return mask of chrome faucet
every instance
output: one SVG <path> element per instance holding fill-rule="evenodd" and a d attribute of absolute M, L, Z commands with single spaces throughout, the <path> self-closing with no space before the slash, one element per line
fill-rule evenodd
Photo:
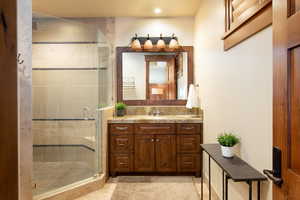
<path fill-rule="evenodd" d="M 153 108 L 151 112 L 149 113 L 154 116 L 159 116 L 161 113 L 158 108 Z"/>

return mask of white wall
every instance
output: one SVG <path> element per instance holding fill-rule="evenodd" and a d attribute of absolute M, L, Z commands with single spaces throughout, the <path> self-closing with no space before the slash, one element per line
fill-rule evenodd
<path fill-rule="evenodd" d="M 140 36 L 147 36 L 148 33 L 151 36 L 159 36 L 162 32 L 163 36 L 170 36 L 174 33 L 179 38 L 179 42 L 183 45 L 193 45 L 194 29 L 194 17 L 184 17 L 162 18 L 145 18 L 123 17 L 118 17 L 115 19 L 116 29 L 115 27 L 116 35 L 116 46 L 128 46 L 132 37 L 137 33 Z"/>
<path fill-rule="evenodd" d="M 260 171 L 272 168 L 272 57 L 272 28 L 270 27 L 264 30 L 226 52 L 223 49 L 223 42 L 221 39 L 224 32 L 224 6 L 223 1 L 215 0 L 202 0 L 199 10 L 195 19 L 195 71 L 196 81 L 200 86 L 199 91 L 204 112 L 204 143 L 216 143 L 216 137 L 223 131 L 233 131 L 241 137 L 241 144 L 237 149 L 238 154 L 249 163 Z M 240 183 L 231 183 L 230 186 L 229 198 L 239 200 L 248 199 L 248 188 L 246 184 Z M 213 182 L 213 186 L 219 195 L 221 195 L 221 171 L 214 165 L 212 169 Z M 265 183 L 262 188 L 263 194 L 262 199 L 267 200 L 272 200 L 271 183 Z M 205 164 L 207 167 L 207 157 Z"/>

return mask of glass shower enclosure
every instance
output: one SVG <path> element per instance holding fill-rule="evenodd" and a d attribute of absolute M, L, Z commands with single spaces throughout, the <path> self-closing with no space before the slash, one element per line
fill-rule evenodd
<path fill-rule="evenodd" d="M 101 172 L 101 125 L 98 111 L 101 107 L 110 106 L 112 99 L 112 79 L 111 46 L 102 30 L 105 23 L 89 19 L 65 19 L 46 16 L 34 13 L 33 24 L 33 61 L 32 78 L 33 76 L 33 100 L 33 182 L 35 186 L 33 192 L 35 196 L 46 194 L 77 183 L 97 177 Z"/>

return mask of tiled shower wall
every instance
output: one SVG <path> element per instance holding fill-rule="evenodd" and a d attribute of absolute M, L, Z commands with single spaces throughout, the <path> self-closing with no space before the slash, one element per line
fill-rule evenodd
<path fill-rule="evenodd" d="M 54 118 L 79 118 L 86 117 L 93 118 L 96 109 L 99 105 L 104 106 L 111 104 L 113 94 L 112 90 L 113 64 L 114 53 L 113 52 L 114 19 L 107 18 L 91 19 L 76 19 L 68 20 L 43 18 L 34 20 L 33 43 L 33 106 L 33 119 Z M 83 111 L 86 106 L 91 110 L 88 117 Z M 64 70 L 54 70 L 56 69 L 66 69 Z M 79 70 L 70 70 L 71 68 Z"/>
<path fill-rule="evenodd" d="M 113 51 L 114 27 L 114 19 L 108 18 L 78 19 L 63 19 L 44 17 L 38 17 L 33 20 L 33 129 L 34 145 L 36 146 L 35 159 L 41 161 L 49 154 L 39 146 L 64 145 L 84 147 L 88 151 L 80 151 L 86 154 L 86 158 L 91 158 L 89 150 L 95 150 L 97 114 L 96 109 L 99 107 L 107 106 L 111 104 L 113 92 L 112 85 L 114 49 Z M 48 150 L 52 157 L 51 160 L 58 158 L 65 159 L 68 155 L 62 157 L 61 152 L 55 153 L 54 148 L 52 152 Z M 87 161 L 91 163 L 95 156 Z M 38 153 L 45 155 L 36 157 Z"/>

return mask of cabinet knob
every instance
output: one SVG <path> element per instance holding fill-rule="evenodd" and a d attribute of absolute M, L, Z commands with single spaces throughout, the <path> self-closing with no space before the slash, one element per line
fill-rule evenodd
<path fill-rule="evenodd" d="M 154 142 L 154 139 L 151 139 L 151 142 Z"/>
<path fill-rule="evenodd" d="M 157 139 L 156 138 L 156 142 L 159 142 L 161 140 Z"/>

